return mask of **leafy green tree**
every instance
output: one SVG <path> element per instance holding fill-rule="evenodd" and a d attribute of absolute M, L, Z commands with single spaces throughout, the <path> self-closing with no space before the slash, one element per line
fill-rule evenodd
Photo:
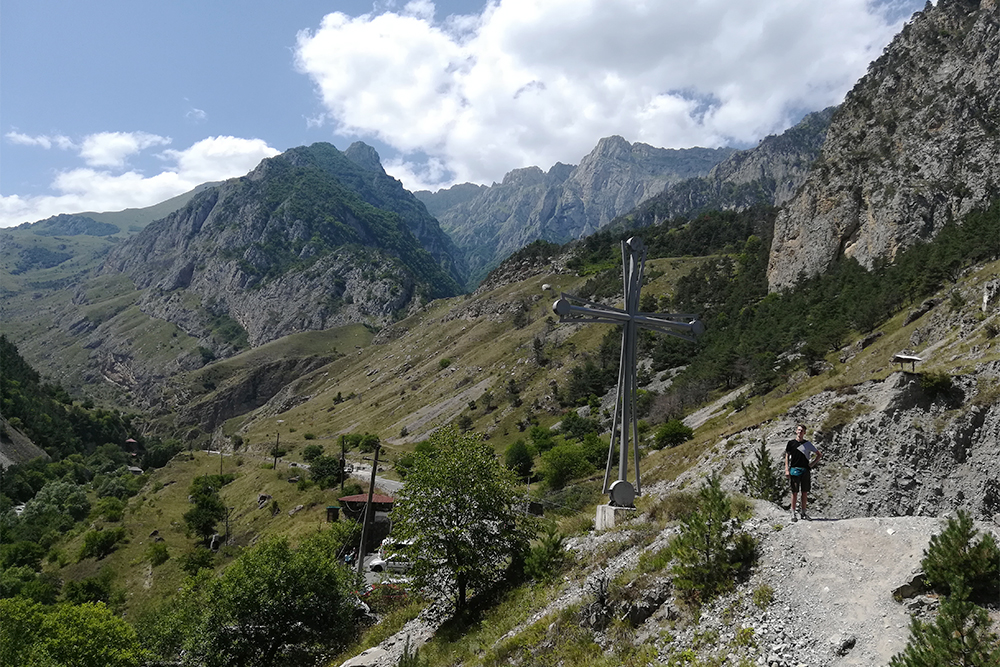
<path fill-rule="evenodd" d="M 380 445 L 380 439 L 376 434 L 365 433 L 361 438 L 358 444 L 359 447 L 362 452 L 373 452 L 376 447 Z"/>
<path fill-rule="evenodd" d="M 471 432 L 473 425 L 473 419 L 469 415 L 463 414 L 457 418 L 456 423 L 458 429 L 464 433 Z"/>
<path fill-rule="evenodd" d="M 216 531 L 216 525 L 226 517 L 226 509 L 225 505 L 217 493 L 199 495 L 195 497 L 195 506 L 183 514 L 183 518 L 188 527 L 203 540 L 208 541 Z"/>
<path fill-rule="evenodd" d="M 784 486 L 782 478 L 779 474 L 777 465 L 762 439 L 755 455 L 755 461 L 749 466 L 742 464 L 743 477 L 742 484 L 742 491 L 752 497 L 774 502 L 780 499 L 784 493 Z"/>
<path fill-rule="evenodd" d="M 562 489 L 570 480 L 584 476 L 593 472 L 594 466 L 588 461 L 582 446 L 576 443 L 563 443 L 553 447 L 541 455 L 539 471 L 549 486 L 554 490 Z"/>
<path fill-rule="evenodd" d="M 554 444 L 553 435 L 550 429 L 539 426 L 533 426 L 529 432 L 529 436 L 536 451 L 542 453 L 551 449 Z"/>
<path fill-rule="evenodd" d="M 323 455 L 324 449 L 322 445 L 314 444 L 310 444 L 303 449 L 302 456 L 303 460 L 308 463 L 311 463 L 321 456 Z"/>
<path fill-rule="evenodd" d="M 582 440 L 587 434 L 598 431 L 599 426 L 596 420 L 582 417 L 574 410 L 569 410 L 563 418 L 560 427 L 561 432 L 567 436 L 575 439 Z"/>
<path fill-rule="evenodd" d="M 991 631 L 991 621 L 987 612 L 966 599 L 967 591 L 960 589 L 943 600 L 936 619 L 932 622 L 923 622 L 914 616 L 911 620 L 910 639 L 904 651 L 891 659 L 889 667 L 939 667 L 943 665 L 966 667 L 995 667 L 1000 665 L 1000 638 Z"/>
<path fill-rule="evenodd" d="M 164 466 L 178 453 L 183 450 L 183 445 L 178 439 L 169 439 L 165 441 L 156 441 L 147 447 L 142 457 L 142 466 L 144 469 L 155 468 L 160 468 Z"/>
<path fill-rule="evenodd" d="M 68 603 L 81 604 L 89 602 L 102 602 L 106 604 L 116 605 L 124 600 L 124 590 L 114 588 L 114 571 L 109 567 L 104 567 L 97 575 L 79 580 L 73 580 L 67 581 L 63 589 L 64 598 Z"/>
<path fill-rule="evenodd" d="M 521 479 L 525 480 L 530 479 L 532 470 L 534 463 L 533 458 L 527 446 L 523 440 L 519 439 L 509 445 L 506 450 L 504 459 L 506 466 L 512 470 Z"/>
<path fill-rule="evenodd" d="M 23 540 L 9 544 L 0 545 L 0 569 L 5 569 L 14 566 L 24 566 L 36 570 L 40 569 L 42 560 L 46 553 L 46 549 L 35 542 Z"/>
<path fill-rule="evenodd" d="M 293 548 L 286 538 L 271 538 L 244 552 L 228 567 L 220 578 L 209 582 L 203 598 L 203 608 L 195 629 L 183 644 L 195 663 L 213 667 L 269 667 L 276 664 L 314 664 L 322 657 L 345 646 L 354 628 L 353 578 L 336 556 L 351 530 L 346 526 L 312 534 L 299 548 Z"/>
<path fill-rule="evenodd" d="M 693 438 L 693 430 L 678 419 L 671 419 L 660 426 L 657 430 L 655 438 L 655 444 L 657 449 L 662 449 L 666 447 L 673 447 Z"/>
<path fill-rule="evenodd" d="M 193 480 L 190 489 L 191 496 L 195 505 L 183 515 L 185 522 L 190 530 L 207 542 L 216 531 L 216 525 L 226 517 L 226 507 L 219 494 L 218 490 L 236 478 L 231 474 L 223 475 L 208 475 L 197 477 Z"/>
<path fill-rule="evenodd" d="M 518 508 L 520 502 L 519 485 L 515 473 L 498 461 L 494 452 L 478 434 L 463 434 L 452 428 L 437 430 L 431 437 L 433 452 L 418 454 L 401 491 L 393 515 L 399 539 L 413 539 L 414 577 L 421 586 L 442 585 L 455 599 L 460 610 L 465 607 L 469 590 L 482 591 L 499 582 L 511 559 L 524 551 L 529 536 L 527 521 Z"/>
<path fill-rule="evenodd" d="M 136 630 L 101 603 L 63 604 L 50 609 L 23 599 L 0 600 L 0 615 L 4 620 L 0 625 L 0 664 L 45 667 L 58 665 L 64 667 L 137 667 L 145 662 L 149 655 L 141 648 Z"/>
<path fill-rule="evenodd" d="M 339 484 L 341 477 L 341 459 L 330 456 L 320 456 L 314 459 L 310 467 L 310 476 L 321 488 L 328 488 Z"/>
<path fill-rule="evenodd" d="M 119 498 L 114 496 L 108 496 L 100 499 L 94 508 L 96 516 L 108 522 L 118 522 L 122 520 L 126 506 L 125 502 Z"/>
<path fill-rule="evenodd" d="M 960 509 L 955 517 L 948 519 L 947 526 L 941 533 L 932 536 L 928 547 L 924 552 L 921 564 L 925 574 L 925 581 L 929 586 L 952 596 L 957 587 L 967 592 L 973 600 L 996 600 L 1000 592 L 1000 552 L 992 535 L 986 533 L 976 542 L 977 531 L 974 526 L 972 516 Z"/>
<path fill-rule="evenodd" d="M 605 467 L 608 455 L 609 443 L 603 440 L 597 433 L 592 431 L 584 435 L 581 445 L 582 451 L 586 459 L 596 468 L 600 468 Z M 618 446 L 616 445 L 614 454 L 617 455 Z"/>
<path fill-rule="evenodd" d="M 107 475 L 100 475 L 92 482 L 99 498 L 113 497 L 123 501 L 137 494 L 143 480 L 121 467 L 117 472 Z"/>
<path fill-rule="evenodd" d="M 29 521 L 36 515 L 53 510 L 61 513 L 65 513 L 77 521 L 86 517 L 90 510 L 90 503 L 87 498 L 85 489 L 71 482 L 63 481 L 52 481 L 45 484 L 38 492 L 32 500 L 27 503 L 22 514 L 22 520 Z"/>
<path fill-rule="evenodd" d="M 181 569 L 189 575 L 193 577 L 197 576 L 200 571 L 213 569 L 215 562 L 215 554 L 208 548 L 199 546 L 179 557 L 178 561 Z"/>

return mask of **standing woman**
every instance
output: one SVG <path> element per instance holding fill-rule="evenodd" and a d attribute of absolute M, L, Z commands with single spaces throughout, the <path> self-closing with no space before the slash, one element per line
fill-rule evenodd
<path fill-rule="evenodd" d="M 800 515 L 803 520 L 810 520 L 807 511 L 807 495 L 811 488 L 811 479 L 810 470 L 821 458 L 822 454 L 811 442 L 804 439 L 806 429 L 803 424 L 796 424 L 796 438 L 787 442 L 785 453 L 785 473 L 790 482 L 791 492 L 791 508 L 792 522 L 797 521 L 796 511 L 797 494 L 801 491 L 801 508 Z"/>

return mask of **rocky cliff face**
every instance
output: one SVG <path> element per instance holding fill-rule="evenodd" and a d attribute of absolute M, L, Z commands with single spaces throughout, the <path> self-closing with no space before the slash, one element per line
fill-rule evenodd
<path fill-rule="evenodd" d="M 741 210 L 757 204 L 781 206 L 792 198 L 805 180 L 813 163 L 818 157 L 835 107 L 809 114 L 795 126 L 780 135 L 767 136 L 756 148 L 735 152 L 712 169 L 707 176 L 691 178 L 668 186 L 663 192 L 645 201 L 627 216 L 628 225 L 642 227 L 705 210 Z"/>
<path fill-rule="evenodd" d="M 576 166 L 557 163 L 547 173 L 535 166 L 514 170 L 506 175 L 502 183 L 478 190 L 465 184 L 437 193 L 416 193 L 435 212 L 442 226 L 466 254 L 472 283 L 476 282 L 508 255 L 538 238 L 562 243 L 589 234 L 663 189 L 668 184 L 707 173 L 712 167 L 732 153 L 732 149 L 711 149 L 697 148 L 678 150 L 656 148 L 640 143 L 631 144 L 621 137 L 613 136 L 601 140 L 595 149 Z M 442 200 L 456 202 L 445 209 L 437 203 Z"/>
<path fill-rule="evenodd" d="M 294 332 L 358 322 L 381 326 L 425 300 L 458 293 L 459 285 L 446 270 L 451 267 L 450 243 L 423 206 L 383 172 L 373 149 L 357 144 L 343 154 L 327 143 L 295 149 L 265 161 L 246 177 L 231 180 L 197 195 L 188 205 L 113 249 L 101 272 L 127 274 L 144 293 L 138 305 L 145 314 L 168 321 L 200 339 L 218 355 L 226 355 L 244 345 L 256 346 Z"/>
<path fill-rule="evenodd" d="M 852 257 L 868 268 L 879 258 L 893 258 L 900 249 L 934 235 L 948 222 L 960 222 L 963 216 L 1000 195 L 1000 93 L 997 58 L 1000 51 L 1000 20 L 996 0 L 940 0 L 935 7 L 929 4 L 910 21 L 850 93 L 833 118 L 821 156 L 802 189 L 777 218 L 768 272 L 770 290 L 791 286 L 801 274 L 821 273 L 839 258 Z"/>

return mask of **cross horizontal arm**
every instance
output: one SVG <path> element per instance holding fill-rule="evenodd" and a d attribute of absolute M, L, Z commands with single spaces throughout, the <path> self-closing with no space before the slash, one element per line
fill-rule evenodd
<path fill-rule="evenodd" d="M 623 323 L 631 321 L 642 327 L 653 329 L 690 341 L 704 332 L 704 325 L 695 315 L 685 314 L 665 314 L 639 313 L 631 314 L 625 311 L 562 293 L 560 299 L 553 303 L 553 312 L 560 316 L 562 322 L 582 322 Z"/>

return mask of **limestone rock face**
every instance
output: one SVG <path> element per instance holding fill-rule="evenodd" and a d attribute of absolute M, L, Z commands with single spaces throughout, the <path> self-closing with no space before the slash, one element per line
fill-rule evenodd
<path fill-rule="evenodd" d="M 678 216 L 685 216 L 704 210 L 741 210 L 757 204 L 781 206 L 792 198 L 805 180 L 813 163 L 817 159 L 835 108 L 831 107 L 825 110 L 808 114 L 797 124 L 780 135 L 768 136 L 755 148 L 735 152 L 717 165 L 705 176 L 692 178 L 667 186 L 663 192 L 649 199 L 628 215 L 633 225 L 641 227 L 653 225 Z"/>
<path fill-rule="evenodd" d="M 821 273 L 839 258 L 852 258 L 869 268 L 880 258 L 893 258 L 902 249 L 919 240 L 931 238 L 948 222 L 958 222 L 970 211 L 984 206 L 1000 192 L 1000 92 L 998 62 L 1000 47 L 1000 17 L 995 0 L 941 0 L 935 7 L 929 4 L 910 21 L 849 94 L 833 118 L 819 160 L 800 191 L 782 211 L 776 222 L 768 270 L 769 287 L 773 292 L 794 284 L 800 276 Z"/>
<path fill-rule="evenodd" d="M 475 283 L 507 256 L 538 238 L 560 243 L 588 235 L 662 190 L 667 184 L 706 174 L 712 167 L 732 153 L 732 149 L 695 148 L 678 150 L 657 148 L 640 143 L 632 144 L 619 136 L 601 139 L 595 149 L 576 166 L 557 163 L 547 173 L 536 167 L 517 169 L 507 174 L 501 183 L 486 187 L 463 184 L 435 193 L 423 191 L 415 193 L 437 217 L 442 227 L 465 253 L 469 265 L 470 285 Z"/>

